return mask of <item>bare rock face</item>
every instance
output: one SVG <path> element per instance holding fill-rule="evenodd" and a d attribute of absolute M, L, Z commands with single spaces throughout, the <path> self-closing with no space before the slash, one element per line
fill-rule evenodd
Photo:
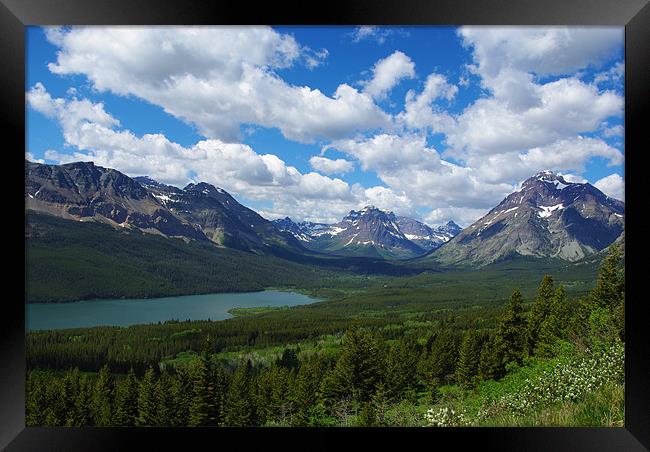
<path fill-rule="evenodd" d="M 196 184 L 191 183 L 182 189 L 167 185 L 161 184 L 149 178 L 134 178 L 147 188 L 155 198 L 174 214 L 188 222 L 198 226 L 209 239 L 218 244 L 234 248 L 253 251 L 262 250 L 274 246 L 287 247 L 299 251 L 303 249 L 302 245 L 292 236 L 277 230 L 272 223 L 238 202 L 225 190 L 203 182 Z"/>
<path fill-rule="evenodd" d="M 45 212 L 68 219 L 99 221 L 123 228 L 135 228 L 172 237 L 182 237 L 198 240 L 207 240 L 200 229 L 170 212 L 139 183 L 118 171 L 97 166 L 90 162 L 78 162 L 61 165 L 49 165 L 26 162 L 26 208 Z"/>
<path fill-rule="evenodd" d="M 26 161 L 26 208 L 51 214 L 71 220 L 105 222 L 117 228 L 135 228 L 144 232 L 203 241 L 211 241 L 221 245 L 251 251 L 262 252 L 278 247 L 288 248 L 299 251 L 304 249 L 296 239 L 277 230 L 272 223 L 239 203 L 229 194 L 223 190 L 206 183 L 190 184 L 183 189 L 159 183 L 148 177 L 131 178 L 118 171 L 97 166 L 90 162 L 78 162 L 61 165 L 46 165 Z"/>
<path fill-rule="evenodd" d="M 589 183 L 571 183 L 549 170 L 537 174 L 524 182 L 520 190 L 509 195 L 494 209 L 431 254 L 431 258 L 446 264 L 485 265 L 513 254 L 559 258 L 569 261 L 576 261 L 604 249 L 616 240 L 624 231 L 625 206 L 623 202 L 609 197 Z"/>
<path fill-rule="evenodd" d="M 434 228 L 416 220 L 409 218 L 399 216 L 396 220 L 399 227 L 400 231 L 404 233 L 405 237 L 427 251 L 430 251 L 438 248 L 460 232 L 463 229 L 451 220 L 444 225 Z"/>

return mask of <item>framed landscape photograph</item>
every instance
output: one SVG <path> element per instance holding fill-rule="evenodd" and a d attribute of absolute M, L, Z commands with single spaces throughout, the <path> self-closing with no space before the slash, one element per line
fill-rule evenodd
<path fill-rule="evenodd" d="M 434 439 L 447 434 L 457 445 L 502 450 L 643 450 L 648 446 L 647 339 L 637 291 L 642 239 L 635 184 L 643 183 L 639 159 L 642 131 L 639 118 L 648 106 L 648 6 L 640 2 L 532 6 L 479 2 L 459 11 L 451 5 L 345 5 L 337 17 L 301 17 L 289 6 L 250 11 L 175 3 L 132 9 L 102 2 L 70 2 L 58 10 L 46 2 L 3 2 L 7 72 L 3 104 L 10 127 L 24 144 L 23 154 L 12 149 L 11 174 L 24 162 L 23 196 L 14 215 L 24 215 L 24 307 L 14 302 L 16 324 L 5 331 L 4 425 L 7 450 L 123 450 L 139 435 L 161 444 L 241 436 L 242 428 L 251 429 L 250 441 L 299 432 L 308 440 L 344 431 Z M 627 220 L 626 203 L 632 203 L 632 223 Z"/>

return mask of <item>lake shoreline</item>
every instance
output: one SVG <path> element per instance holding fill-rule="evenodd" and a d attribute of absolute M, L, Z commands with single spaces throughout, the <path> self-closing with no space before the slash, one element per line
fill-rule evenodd
<path fill-rule="evenodd" d="M 105 326 L 127 327 L 132 325 L 147 324 L 170 321 L 203 320 L 219 321 L 237 317 L 228 311 L 233 309 L 246 310 L 251 309 L 298 306 L 323 301 L 323 299 L 293 291 L 266 289 L 262 291 L 217 293 L 151 298 L 78 300 L 74 302 L 58 303 L 26 303 L 26 331 L 56 330 Z"/>

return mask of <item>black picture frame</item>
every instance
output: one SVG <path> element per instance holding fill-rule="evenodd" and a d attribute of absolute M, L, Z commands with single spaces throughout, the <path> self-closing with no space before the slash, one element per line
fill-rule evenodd
<path fill-rule="evenodd" d="M 650 446 L 650 403 L 646 381 L 648 376 L 648 333 L 642 307 L 648 302 L 639 296 L 647 239 L 644 235 L 642 187 L 645 183 L 640 155 L 648 149 L 647 132 L 641 122 L 649 104 L 648 73 L 650 66 L 650 6 L 646 0 L 582 0 L 569 2 L 561 0 L 447 0 L 434 2 L 425 0 L 369 0 L 350 2 L 336 0 L 313 4 L 310 11 L 304 2 L 292 1 L 263 3 L 137 0 L 0 0 L 0 56 L 4 67 L 0 74 L 0 103 L 5 131 L 4 159 L 8 159 L 5 172 L 18 180 L 11 182 L 12 210 L 5 210 L 5 243 L 19 243 L 15 238 L 24 233 L 17 220 L 24 212 L 24 196 L 18 169 L 24 162 L 25 81 L 25 25 L 82 24 L 110 25 L 127 24 L 155 25 L 218 24 L 323 25 L 397 24 L 412 25 L 612 25 L 625 27 L 625 123 L 626 237 L 634 246 L 626 246 L 626 373 L 625 428 L 490 428 L 406 429 L 332 429 L 325 431 L 318 429 L 258 429 L 122 428 L 25 428 L 24 400 L 25 378 L 25 341 L 24 306 L 18 296 L 4 296 L 0 345 L 0 447 L 9 450 L 122 450 L 144 446 L 148 449 L 174 446 L 195 448 L 198 441 L 206 441 L 211 447 L 249 447 L 253 441 L 269 447 L 273 442 L 284 448 L 301 445 L 305 448 L 347 445 L 351 433 L 367 448 L 367 442 L 381 444 L 390 438 L 399 439 L 402 445 L 437 448 L 450 441 L 458 449 L 549 451 L 603 450 L 626 451 L 647 450 Z M 24 256 L 17 246 L 10 268 L 19 273 L 25 269 L 17 264 Z M 20 277 L 8 278 L 17 287 Z M 15 145 L 6 145 L 8 136 Z"/>

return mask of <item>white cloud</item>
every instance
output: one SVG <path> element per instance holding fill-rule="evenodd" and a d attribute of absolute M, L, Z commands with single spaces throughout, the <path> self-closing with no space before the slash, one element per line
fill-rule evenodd
<path fill-rule="evenodd" d="M 333 148 L 343 152 L 359 160 L 362 169 L 375 171 L 380 179 L 394 192 L 405 194 L 415 207 L 436 208 L 449 205 L 468 208 L 484 208 L 492 206 L 513 190 L 513 185 L 502 183 L 490 183 L 479 179 L 471 168 L 457 165 L 442 160 L 436 150 L 426 145 L 425 137 L 420 135 L 397 135 L 381 134 L 370 138 L 357 140 L 339 140 L 324 149 Z"/>
<path fill-rule="evenodd" d="M 315 69 L 315 68 L 324 64 L 324 60 L 329 56 L 329 51 L 325 48 L 315 51 L 308 47 L 302 47 L 303 55 L 305 62 L 306 67 L 311 70 Z"/>
<path fill-rule="evenodd" d="M 575 174 L 558 172 L 558 174 L 562 176 L 567 182 L 574 183 L 587 183 L 588 181 L 584 178 L 581 176 Z"/>
<path fill-rule="evenodd" d="M 319 156 L 312 156 L 309 161 L 311 165 L 315 170 L 325 174 L 340 174 L 348 172 L 353 170 L 354 166 L 353 162 L 343 159 L 331 159 Z"/>
<path fill-rule="evenodd" d="M 506 68 L 543 75 L 560 75 L 569 74 L 591 65 L 598 66 L 616 51 L 623 49 L 624 37 L 624 27 L 478 27 L 462 27 L 457 31 L 465 46 L 473 48 L 475 62 L 478 66 L 478 70 L 484 79 L 491 80 L 497 77 L 502 69 Z"/>
<path fill-rule="evenodd" d="M 401 215 L 413 215 L 413 202 L 405 195 L 396 193 L 391 189 L 381 186 L 375 186 L 365 190 L 365 197 L 368 201 L 368 204 L 373 205 L 383 210 L 398 212 Z"/>
<path fill-rule="evenodd" d="M 423 90 L 417 96 L 413 90 L 409 90 L 406 95 L 405 102 L 405 110 L 398 115 L 398 121 L 405 123 L 407 127 L 414 129 L 425 129 L 430 128 L 434 133 L 449 130 L 453 127 L 453 118 L 439 108 L 434 108 L 433 103 L 439 99 L 445 99 L 450 102 L 458 92 L 458 87 L 449 83 L 444 75 L 433 73 L 427 77 Z"/>
<path fill-rule="evenodd" d="M 46 161 L 43 159 L 39 159 L 34 156 L 33 153 L 29 152 L 26 152 L 25 154 L 25 158 L 30 161 L 32 162 L 39 163 L 43 164 Z"/>
<path fill-rule="evenodd" d="M 373 78 L 364 84 L 364 91 L 374 98 L 378 99 L 382 99 L 386 97 L 387 93 L 403 79 L 415 77 L 415 65 L 409 57 L 400 51 L 396 51 L 389 56 L 378 61 L 373 68 Z"/>
<path fill-rule="evenodd" d="M 619 199 L 624 201 L 625 197 L 624 195 L 625 189 L 624 179 L 617 173 L 614 173 L 601 179 L 594 183 L 593 185 L 607 195 L 613 198 Z"/>
<path fill-rule="evenodd" d="M 87 100 L 68 100 L 51 97 L 42 84 L 37 84 L 27 94 L 28 103 L 31 108 L 57 120 L 62 128 L 66 145 L 76 149 L 71 152 L 47 150 L 44 158 L 59 163 L 78 161 L 92 161 L 101 166 L 117 169 L 131 176 L 147 175 L 161 182 L 181 187 L 190 182 L 204 181 L 225 189 L 240 199 L 263 202 L 272 200 L 272 206 L 261 210 L 272 217 L 290 215 L 296 219 L 333 222 L 339 221 L 350 209 L 357 209 L 372 203 L 396 210 L 409 205 L 405 196 L 392 193 L 390 189 L 381 187 L 364 188 L 357 184 L 351 186 L 343 180 L 312 172 L 303 174 L 273 154 L 258 154 L 250 146 L 213 139 L 202 140 L 191 146 L 185 147 L 171 141 L 161 134 L 145 134 L 139 137 L 127 130 L 115 130 L 119 124 L 104 108 L 102 104 L 95 104 Z M 333 160 L 322 158 L 340 166 L 344 159 Z"/>
<path fill-rule="evenodd" d="M 356 132 L 387 126 L 391 118 L 377 106 L 370 97 L 345 84 L 341 84 L 331 98 L 317 89 L 288 84 L 274 72 L 290 66 L 304 58 L 308 67 L 314 67 L 319 56 L 326 57 L 326 51 L 315 52 L 298 44 L 292 36 L 281 34 L 268 27 L 76 27 L 66 30 L 58 29 L 49 31 L 50 40 L 60 48 L 56 62 L 48 65 L 55 74 L 85 74 L 97 90 L 113 92 L 120 95 L 133 95 L 164 108 L 167 113 L 196 126 L 205 137 L 233 141 L 239 138 L 241 124 L 255 124 L 280 130 L 286 138 L 310 143 L 319 138 L 334 139 L 350 136 Z"/>
<path fill-rule="evenodd" d="M 460 115 L 454 125 L 447 130 L 447 142 L 454 148 L 481 154 L 505 153 L 549 145 L 556 141 L 573 137 L 580 133 L 595 131 L 606 118 L 623 114 L 623 98 L 611 91 L 600 92 L 592 85 L 588 85 L 575 78 L 566 78 L 542 85 L 533 85 L 538 101 L 536 105 L 523 110 L 511 109 L 506 101 L 494 98 L 479 99 Z"/>
<path fill-rule="evenodd" d="M 603 131 L 603 135 L 606 137 L 623 136 L 624 134 L 624 127 L 621 125 L 615 125 L 617 126 L 609 127 L 605 127 Z"/>
<path fill-rule="evenodd" d="M 481 155 L 472 156 L 468 161 L 469 166 L 474 168 L 476 176 L 491 183 L 519 181 L 525 179 L 535 173 L 551 168 L 555 171 L 583 173 L 586 165 L 593 157 L 600 157 L 608 161 L 609 166 L 619 165 L 623 163 L 624 157 L 621 151 L 596 138 L 584 138 L 579 136 L 575 138 L 559 140 L 546 146 L 533 148 L 523 152 L 512 152 L 485 156 Z"/>
<path fill-rule="evenodd" d="M 357 43 L 364 40 L 371 40 L 375 41 L 380 44 L 383 44 L 388 36 L 392 34 L 392 30 L 384 27 L 366 25 L 357 27 L 351 34 L 353 43 Z"/>
<path fill-rule="evenodd" d="M 560 165 L 557 169 L 581 171 L 586 160 L 596 154 L 617 162 L 620 153 L 603 143 L 586 140 L 580 141 L 580 134 L 597 131 L 609 117 L 623 115 L 623 97 L 612 91 L 602 91 L 594 84 L 586 84 L 574 75 L 540 84 L 535 76 L 570 74 L 581 68 L 599 65 L 617 50 L 622 50 L 622 30 L 614 28 L 516 27 L 461 27 L 458 32 L 465 46 L 471 49 L 474 62 L 468 69 L 481 78 L 481 85 L 488 90 L 490 96 L 478 99 L 460 114 L 453 117 L 445 116 L 438 112 L 418 116 L 420 121 L 410 121 L 419 125 L 430 123 L 446 134 L 446 143 L 451 147 L 444 154 L 459 159 L 492 181 L 515 180 L 527 169 L 537 167 L 538 161 L 545 160 L 555 162 Z M 562 147 L 569 143 L 577 153 L 571 157 Z"/>
<path fill-rule="evenodd" d="M 437 166 L 439 162 L 439 155 L 435 149 L 427 148 L 425 142 L 425 137 L 420 135 L 402 135 L 381 134 L 365 139 L 338 140 L 324 147 L 323 151 L 332 148 L 343 152 L 357 159 L 360 163 L 362 169 L 366 171 L 370 170 L 375 171 L 379 174 L 385 171 L 414 166 Z"/>
<path fill-rule="evenodd" d="M 594 77 L 593 83 L 597 85 L 607 82 L 620 82 L 623 80 L 625 68 L 625 64 L 622 62 L 618 62 L 612 66 L 608 71 L 597 73 Z"/>
<path fill-rule="evenodd" d="M 425 218 L 426 223 L 432 226 L 441 225 L 452 219 L 460 226 L 464 228 L 470 225 L 489 211 L 489 209 L 463 208 L 452 207 L 434 208 Z"/>

